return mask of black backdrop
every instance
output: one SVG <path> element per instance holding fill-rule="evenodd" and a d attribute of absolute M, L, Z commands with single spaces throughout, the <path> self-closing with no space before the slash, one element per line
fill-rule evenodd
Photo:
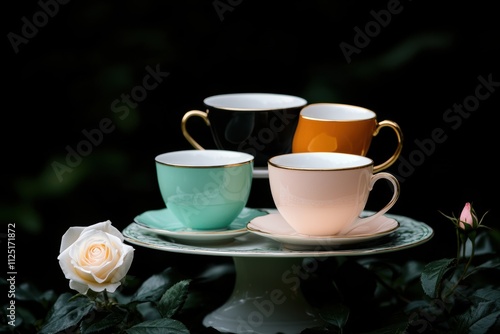
<path fill-rule="evenodd" d="M 202 99 L 213 94 L 237 92 L 275 92 L 301 96 L 310 102 L 334 102 L 354 104 L 375 110 L 379 120 L 390 119 L 400 124 L 404 133 L 404 147 L 400 159 L 388 170 L 401 178 L 401 198 L 391 211 L 428 223 L 437 233 L 431 242 L 413 249 L 391 255 L 397 258 L 430 258 L 455 255 L 454 232 L 439 212 L 459 214 L 465 202 L 471 201 L 479 214 L 490 210 L 485 223 L 495 225 L 498 180 L 495 113 L 499 111 L 500 73 L 498 65 L 500 36 L 498 20 L 491 4 L 417 1 L 252 1 L 248 0 L 188 1 L 39 1 L 9 3 L 4 13 L 4 64 L 2 128 L 2 167 L 0 216 L 3 223 L 16 223 L 16 236 L 18 281 L 32 281 L 42 288 L 69 289 L 56 260 L 62 234 L 71 226 L 85 226 L 108 219 L 121 230 L 140 212 L 163 207 L 156 183 L 154 157 L 161 152 L 191 148 L 180 132 L 181 116 L 188 110 L 202 108 Z M 169 254 L 138 247 L 130 274 L 146 277 L 174 264 L 187 267 L 230 259 Z M 266 180 L 256 180 L 249 203 L 250 207 L 272 207 Z M 376 162 L 392 144 L 390 136 L 381 135 L 373 143 L 369 154 Z M 207 147 L 213 145 L 207 127 L 194 121 L 189 125 Z M 370 200 L 369 210 L 383 200 L 383 194 Z M 84 157 L 68 157 L 72 150 L 86 153 Z M 88 133 L 94 134 L 94 143 L 85 147 Z M 154 71 L 156 80 L 148 80 L 146 89 L 144 79 Z M 463 113 L 454 112 L 462 106 Z"/>

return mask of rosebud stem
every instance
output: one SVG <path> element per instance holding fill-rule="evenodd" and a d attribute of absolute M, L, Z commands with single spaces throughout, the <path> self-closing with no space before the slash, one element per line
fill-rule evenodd
<path fill-rule="evenodd" d="M 469 268 L 471 264 L 475 254 L 475 237 L 474 237 L 470 239 L 471 241 L 471 254 L 469 258 L 465 264 L 464 268 L 461 274 L 453 286 L 446 295 L 445 298 L 449 297 L 454 291 L 467 274 Z M 458 241 L 459 248 L 458 253 L 460 253 L 460 248 L 462 248 L 462 256 L 465 260 L 466 254 L 467 242 L 467 238 L 463 239 L 459 238 L 459 243 Z M 457 266 L 460 262 L 460 259 L 458 255 L 457 258 Z M 457 234 L 459 234 L 458 230 L 457 229 Z"/>
<path fill-rule="evenodd" d="M 471 241 L 471 246 L 472 244 L 471 250 L 471 254 L 468 261 L 467 262 L 464 268 L 463 274 L 462 275 L 460 279 L 463 279 L 467 273 L 467 272 L 469 268 L 473 258 L 475 254 L 475 238 L 472 238 Z"/>
<path fill-rule="evenodd" d="M 106 306 L 109 302 L 109 298 L 108 297 L 107 290 L 103 290 L 103 298 Z"/>

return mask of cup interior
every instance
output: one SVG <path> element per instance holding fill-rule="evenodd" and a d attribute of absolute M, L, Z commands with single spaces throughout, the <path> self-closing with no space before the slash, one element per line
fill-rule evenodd
<path fill-rule="evenodd" d="M 242 152 L 222 150 L 185 150 L 181 151 L 177 151 L 165 153 L 156 156 L 155 161 L 161 164 L 173 166 L 194 167 L 221 167 L 238 164 L 247 163 L 253 161 L 254 157 L 250 154 Z"/>
<path fill-rule="evenodd" d="M 344 121 L 351 120 L 365 120 L 375 118 L 376 114 L 372 111 L 368 109 L 362 107 L 344 104 L 322 103 L 312 104 L 305 107 L 301 110 L 300 115 L 305 118 L 320 120 Z"/>
<path fill-rule="evenodd" d="M 266 93 L 235 93 L 231 94 L 224 94 L 212 96 L 204 99 L 204 104 L 208 106 L 220 109 L 233 110 L 259 111 L 266 110 L 274 110 L 294 108 L 305 106 L 308 102 L 304 99 L 296 96 L 282 94 Z"/>
<path fill-rule="evenodd" d="M 339 170 L 361 168 L 373 165 L 373 160 L 363 156 L 344 153 L 330 152 L 306 152 L 302 153 L 293 153 L 276 156 L 269 159 L 269 164 L 278 168 L 308 170 Z"/>

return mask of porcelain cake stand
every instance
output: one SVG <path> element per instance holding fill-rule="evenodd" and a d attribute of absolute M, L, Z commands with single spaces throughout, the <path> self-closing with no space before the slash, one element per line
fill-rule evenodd
<path fill-rule="evenodd" d="M 417 246 L 426 242 L 432 238 L 434 230 L 426 224 L 404 216 L 387 214 L 384 216 L 395 219 L 399 223 L 399 227 L 389 235 L 373 241 L 334 247 L 319 244 L 297 250 L 286 248 L 278 241 L 250 232 L 223 242 L 207 242 L 180 243 L 152 232 L 135 223 L 129 225 L 122 231 L 126 241 L 132 244 L 168 252 L 214 256 L 229 256 L 233 258 L 236 275 L 235 283 L 231 296 L 223 305 L 206 316 L 203 322 L 204 326 L 216 328 L 219 332 L 272 334 L 276 333 L 297 334 L 307 328 L 320 327 L 323 323 L 317 311 L 307 302 L 300 289 L 300 280 L 306 278 L 308 274 L 312 273 L 321 261 L 333 256 L 363 256 L 397 251 Z M 277 211 L 265 209 L 271 213 Z"/>

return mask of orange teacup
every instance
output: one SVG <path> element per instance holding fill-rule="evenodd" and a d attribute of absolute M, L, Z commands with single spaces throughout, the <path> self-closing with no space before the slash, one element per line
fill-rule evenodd
<path fill-rule="evenodd" d="M 305 152 L 338 152 L 366 156 L 370 146 L 372 138 L 378 134 L 381 128 L 387 127 L 392 129 L 396 133 L 397 143 L 396 149 L 393 153 L 385 162 L 374 166 L 374 173 L 386 169 L 394 163 L 398 158 L 401 152 L 403 135 L 399 125 L 393 121 L 385 120 L 378 122 L 376 118 L 376 113 L 368 109 L 362 107 L 351 105 L 331 103 L 317 103 L 306 106 L 301 110 L 296 130 L 293 138 L 292 147 L 292 152 L 296 153 Z"/>

